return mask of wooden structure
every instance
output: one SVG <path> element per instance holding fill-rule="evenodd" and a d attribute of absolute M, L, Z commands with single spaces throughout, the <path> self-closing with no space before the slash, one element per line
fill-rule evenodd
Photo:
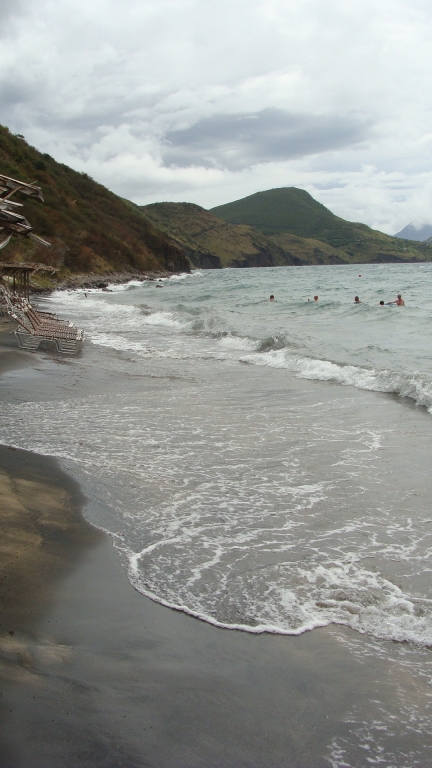
<path fill-rule="evenodd" d="M 54 274 L 58 271 L 56 268 L 42 264 L 26 262 L 0 262 L 0 281 L 5 277 L 9 279 L 8 282 L 12 281 L 12 291 L 23 298 L 29 300 L 30 286 L 30 275 L 37 272 L 46 272 L 50 274 Z"/>
<path fill-rule="evenodd" d="M 41 188 L 33 184 L 28 184 L 0 174 L 0 234 L 6 234 L 6 239 L 0 242 L 0 249 L 4 248 L 9 242 L 12 235 L 17 234 L 26 236 L 45 246 L 49 247 L 49 243 L 34 233 L 33 228 L 24 216 L 16 210 L 22 208 L 22 204 L 11 200 L 12 195 L 19 192 L 28 196 L 37 197 L 43 202 L 43 197 Z"/>
<path fill-rule="evenodd" d="M 84 332 L 68 321 L 58 319 L 55 315 L 35 309 L 29 302 L 30 277 L 33 273 L 43 271 L 53 274 L 59 270 L 46 265 L 26 262 L 2 262 L 0 266 L 0 311 L 14 318 L 19 325 L 14 332 L 20 347 L 32 351 L 37 350 L 42 342 L 54 343 L 59 352 L 75 354 L 84 340 Z M 21 208 L 22 204 L 11 200 L 12 195 L 17 192 L 30 196 L 37 197 L 43 202 L 43 196 L 40 187 L 13 179 L 0 174 L 0 236 L 7 235 L 0 243 L 0 250 L 8 245 L 13 235 L 19 235 L 31 238 L 40 244 L 49 247 L 49 243 L 35 234 L 32 227 L 25 217 L 15 209 Z"/>

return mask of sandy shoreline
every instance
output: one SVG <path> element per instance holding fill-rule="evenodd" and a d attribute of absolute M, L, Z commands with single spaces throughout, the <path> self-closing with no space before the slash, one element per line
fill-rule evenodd
<path fill-rule="evenodd" d="M 3 636 L 18 636 L 22 632 L 31 633 L 40 616 L 49 604 L 52 584 L 67 573 L 75 564 L 86 548 L 99 541 L 101 534 L 79 515 L 83 499 L 78 485 L 58 468 L 55 460 L 5 446 L 0 446 L 0 493 L 2 513 L 0 604 L 1 608 L 0 630 Z"/>
<path fill-rule="evenodd" d="M 260 765 L 268 758 L 272 765 L 296 764 L 324 765 L 317 740 L 314 758 L 310 755 L 310 738 L 300 724 L 285 726 L 287 699 L 280 681 L 281 638 L 257 638 L 222 631 L 157 605 L 133 591 L 107 537 L 85 521 L 80 512 L 84 498 L 77 483 L 65 474 L 54 459 L 5 446 L 0 447 L 0 490 L 2 522 L 0 602 L 1 608 L 0 632 L 2 695 L 0 741 L 0 766 L 121 766 L 233 765 Z M 0 372 L 41 364 L 39 357 L 14 348 L 13 323 L 3 320 L 1 333 Z M 289 686 L 303 687 L 288 671 Z M 269 680 L 276 692 L 267 703 Z M 307 750 L 307 764 L 299 755 Z M 291 711 L 289 720 L 299 718 Z M 302 695 L 304 708 L 308 700 Z"/>
<path fill-rule="evenodd" d="M 324 732 L 315 724 L 312 734 L 305 728 L 310 704 L 306 689 L 312 685 L 313 670 L 305 674 L 304 657 L 315 657 L 316 637 L 311 635 L 301 646 L 298 640 L 280 665 L 288 649 L 284 638 L 272 637 L 258 638 L 240 633 L 225 632 L 152 603 L 133 590 L 118 563 L 108 538 L 83 520 L 80 511 L 83 498 L 78 485 L 59 469 L 55 460 L 4 446 L 0 448 L 0 492 L 2 512 L 1 624 L 0 633 L 2 692 L 0 766 L 36 766 L 263 765 L 267 755 L 270 765 L 325 765 L 319 753 L 328 734 L 326 718 L 341 707 L 335 696 L 321 702 L 327 709 Z M 293 650 L 298 662 L 290 669 L 289 660 Z M 284 667 L 284 684 L 279 678 Z"/>
<path fill-rule="evenodd" d="M 0 766 L 20 766 L 128 766 L 326 766 L 324 756 L 333 725 L 343 714 L 348 687 L 363 686 L 360 670 L 326 633 L 309 633 L 302 638 L 251 635 L 220 630 L 149 601 L 134 591 L 116 559 L 108 538 L 84 521 L 80 514 L 81 495 L 78 486 L 57 467 L 55 460 L 2 446 L 0 483 L 3 512 L 1 665 L 2 690 Z M 338 657 L 338 681 L 334 686 L 335 653 Z"/>
<path fill-rule="evenodd" d="M 353 643 L 368 641 L 343 628 L 326 628 L 295 637 L 260 635 L 222 630 L 150 601 L 132 588 L 107 536 L 86 522 L 80 511 L 86 501 L 78 485 L 50 458 L 2 446 L 0 450 L 0 488 L 2 496 L 2 575 L 0 749 L 0 768 L 144 768 L 320 768 L 343 765 L 345 743 L 354 768 L 364 766 L 363 725 L 368 728 L 374 701 L 384 701 L 390 710 L 396 699 L 395 690 L 403 690 L 404 706 L 424 707 L 428 686 L 371 652 L 366 659 L 352 652 Z M 44 403 L 56 389 L 62 393 L 80 377 L 81 392 L 103 387 L 118 374 L 93 369 L 89 361 L 68 362 L 55 355 L 18 351 L 7 321 L 0 335 L 0 372 L 4 372 L 15 403 L 36 399 Z M 407 738 L 406 731 L 393 739 L 395 753 L 416 748 L 416 732 Z M 158 378 L 138 379 L 138 387 L 161 388 Z"/>

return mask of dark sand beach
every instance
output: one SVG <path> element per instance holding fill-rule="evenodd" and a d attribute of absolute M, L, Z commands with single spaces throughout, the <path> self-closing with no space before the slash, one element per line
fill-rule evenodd
<path fill-rule="evenodd" d="M 152 602 L 133 589 L 113 549 L 109 537 L 90 525 L 81 514 L 86 501 L 79 487 L 53 459 L 2 446 L 0 454 L 2 548 L 1 615 L 1 704 L 0 765 L 5 768 L 115 768 L 177 768 L 240 767 L 273 768 L 315 768 L 333 765 L 367 766 L 368 740 L 365 728 L 372 726 L 377 699 L 400 713 L 397 697 L 403 688 L 404 705 L 421 707 L 428 697 L 427 681 L 420 683 L 407 672 L 395 669 L 388 659 L 353 653 L 359 635 L 343 628 L 323 628 L 294 637 L 223 630 Z M 42 353 L 31 355 L 15 350 L 7 328 L 2 332 L 0 364 L 28 366 L 29 380 L 47 393 L 53 370 L 66 377 L 65 361 Z M 418 746 L 418 733 L 397 727 L 392 735 L 392 753 L 407 755 Z M 30 374 L 40 363 L 47 374 L 42 382 Z M 344 753 L 341 745 L 345 745 L 351 761 L 343 763 Z M 25 400 L 25 381 L 21 375 L 21 398 Z M 387 765 L 409 765 L 404 759 Z"/>
<path fill-rule="evenodd" d="M 2 730 L 0 760 L 2 766 L 205 766 L 325 766 L 325 752 L 336 724 L 341 725 L 348 704 L 359 694 L 373 696 L 374 682 L 325 629 L 299 637 L 259 636 L 221 630 L 151 602 L 133 590 L 115 556 L 108 538 L 87 524 L 80 514 L 80 490 L 51 460 L 18 450 L 1 448 L 3 528 L 2 565 Z"/>

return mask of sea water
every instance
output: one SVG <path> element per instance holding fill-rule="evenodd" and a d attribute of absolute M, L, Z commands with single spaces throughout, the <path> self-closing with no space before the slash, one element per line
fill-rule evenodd
<path fill-rule="evenodd" d="M 71 401 L 7 406 L 1 438 L 77 461 L 82 469 L 100 475 L 100 486 L 108 472 L 119 497 L 116 502 L 116 541 L 136 587 L 152 597 L 220 625 L 294 634 L 335 621 L 381 637 L 432 645 L 432 602 L 423 575 L 428 569 L 432 528 L 432 511 L 423 486 L 429 485 L 414 452 L 429 459 L 432 403 L 431 306 L 432 265 L 365 265 L 345 266 L 207 271 L 199 271 L 159 281 L 133 282 L 104 291 L 58 292 L 45 303 L 86 330 L 87 346 L 105 350 L 105 364 L 124 359 L 125 377 L 122 389 Z M 133 384 L 140 371 L 147 372 L 171 385 L 142 394 Z M 423 407 L 410 417 L 418 435 L 397 434 L 406 403 Z M 402 292 L 406 307 L 380 306 L 379 300 L 390 301 Z M 376 395 L 358 398 L 356 390 L 397 395 L 397 400 Z M 389 578 L 389 563 L 397 563 L 398 578 Z M 304 379 L 327 383 L 305 386 Z M 125 368 L 133 368 L 132 383 Z"/>
<path fill-rule="evenodd" d="M 48 399 L 38 388 L 29 402 L 4 404 L 0 438 L 3 442 L 60 457 L 103 511 L 93 520 L 110 534 L 135 589 L 155 600 L 225 628 L 295 635 L 327 625 L 349 627 L 362 639 L 361 654 L 398 654 L 398 663 L 410 664 L 423 681 L 429 676 L 429 649 L 432 644 L 432 601 L 430 593 L 432 526 L 430 459 L 432 443 L 431 264 L 323 266 L 193 272 L 158 281 L 137 281 L 103 290 L 57 292 L 43 304 L 85 329 L 87 338 L 81 355 L 69 361 L 71 380 Z M 102 392 L 74 390 L 74 377 L 91 366 L 104 373 Z M 334 766 L 350 765 L 347 749 L 335 742 L 331 758 Z M 405 307 L 381 306 L 399 293 L 405 298 Z M 394 765 L 424 765 L 412 756 Z M 393 716 L 383 716 L 385 732 Z"/>

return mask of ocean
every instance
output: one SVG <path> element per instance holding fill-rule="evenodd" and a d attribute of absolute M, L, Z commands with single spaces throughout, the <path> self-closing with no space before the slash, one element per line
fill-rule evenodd
<path fill-rule="evenodd" d="M 427 692 L 408 700 L 401 683 L 393 702 L 371 702 L 371 722 L 357 722 L 356 750 L 361 739 L 375 752 L 373 761 L 395 766 L 429 765 L 431 738 L 428 691 L 432 637 L 432 603 L 430 589 L 432 526 L 430 457 L 432 444 L 431 263 L 210 270 L 95 290 L 54 293 L 41 304 L 85 329 L 87 338 L 81 355 L 61 361 L 68 374 L 48 400 L 35 373 L 33 399 L 23 404 L 10 400 L 4 404 L 0 436 L 1 442 L 56 457 L 79 480 L 91 502 L 87 516 L 109 534 L 134 588 L 156 601 L 223 628 L 293 635 L 329 625 L 360 659 L 385 658 L 399 671 L 408 671 Z M 335 739 L 328 759 L 333 766 L 356 765 L 352 744 Z M 391 736 L 406 728 L 407 754 L 392 757 Z M 93 369 L 99 371 L 101 386 L 86 389 L 79 382 Z M 3 376 L 2 390 L 26 374 L 19 371 Z M 380 306 L 398 295 L 403 294 L 405 307 Z M 410 744 L 414 732 L 422 734 L 424 746 Z"/>

